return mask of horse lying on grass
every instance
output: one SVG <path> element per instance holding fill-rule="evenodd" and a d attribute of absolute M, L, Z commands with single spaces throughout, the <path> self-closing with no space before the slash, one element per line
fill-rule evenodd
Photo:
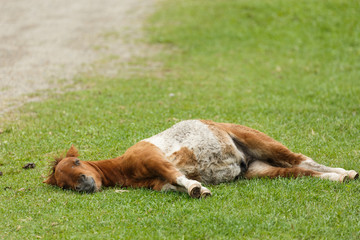
<path fill-rule="evenodd" d="M 161 133 L 139 142 L 130 148 L 121 156 L 113 159 L 96 161 L 79 161 L 77 151 L 72 145 L 65 157 L 56 159 L 52 167 L 51 172 L 45 183 L 76 191 L 89 193 L 99 191 L 102 186 L 140 187 L 153 189 L 159 191 L 166 191 L 171 190 L 185 192 L 194 198 L 206 197 L 211 195 L 210 191 L 201 184 L 216 184 L 233 181 L 239 178 L 249 179 L 259 177 L 270 177 L 268 178 L 311 176 L 341 182 L 359 177 L 358 173 L 353 170 L 348 171 L 341 168 L 332 168 L 317 163 L 307 156 L 291 152 L 288 148 L 259 131 L 240 125 L 224 123 L 217 123 L 205 120 L 186 120 L 178 123 Z"/>

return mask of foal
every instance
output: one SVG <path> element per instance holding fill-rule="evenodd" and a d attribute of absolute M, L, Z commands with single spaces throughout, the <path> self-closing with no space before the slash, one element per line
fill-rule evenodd
<path fill-rule="evenodd" d="M 52 167 L 51 172 L 45 183 L 58 186 L 62 188 L 89 193 L 99 191 L 102 186 L 140 187 L 163 191 L 173 190 L 185 192 L 194 198 L 210 196 L 211 192 L 200 184 L 216 184 L 233 181 L 241 177 L 248 179 L 259 177 L 270 177 L 268 178 L 310 176 L 342 182 L 346 180 L 358 178 L 358 173 L 353 170 L 348 171 L 341 168 L 332 168 L 317 163 L 305 155 L 291 152 L 288 148 L 259 131 L 240 125 L 225 123 L 217 123 L 205 120 L 186 120 L 178 123 L 166 130 L 156 135 L 141 141 L 128 149 L 122 156 L 112 159 L 97 161 L 79 161 L 77 150 L 72 146 L 67 153 L 65 158 L 56 159 Z"/>

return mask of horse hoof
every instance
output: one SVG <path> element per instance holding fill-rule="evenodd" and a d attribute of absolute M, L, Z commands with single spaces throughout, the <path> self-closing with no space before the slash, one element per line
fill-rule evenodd
<path fill-rule="evenodd" d="M 356 173 L 353 179 L 356 180 L 359 178 L 359 174 L 357 173 Z"/>
<path fill-rule="evenodd" d="M 199 184 L 193 184 L 193 185 L 189 187 L 188 191 L 189 195 L 193 198 L 200 198 L 201 194 L 201 185 Z"/>
<path fill-rule="evenodd" d="M 340 177 L 340 182 L 344 182 L 342 183 L 349 182 L 350 181 L 350 177 L 346 174 L 342 174 Z"/>
<path fill-rule="evenodd" d="M 359 178 L 359 174 L 355 171 L 354 170 L 350 170 L 348 174 L 349 178 L 355 180 Z"/>
<path fill-rule="evenodd" d="M 207 189 L 202 191 L 201 192 L 201 198 L 205 198 L 204 199 L 211 196 L 213 194 Z"/>

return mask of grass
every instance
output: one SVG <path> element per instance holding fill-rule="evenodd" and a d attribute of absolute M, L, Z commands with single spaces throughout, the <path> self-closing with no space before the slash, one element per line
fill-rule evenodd
<path fill-rule="evenodd" d="M 182 119 L 199 118 L 244 124 L 262 131 L 282 142 L 296 152 L 301 152 L 327 165 L 359 170 L 360 115 L 360 24 L 358 20 L 359 2 L 354 0 L 302 1 L 269 0 L 197 1 L 184 0 L 175 4 L 170 1 L 160 2 L 159 9 L 149 20 L 147 40 L 149 44 L 162 46 L 163 52 L 151 58 L 135 61 L 133 65 L 146 67 L 154 62 L 161 62 L 161 67 L 124 77 L 120 74 L 115 79 L 81 77 L 78 82 L 92 88 L 53 96 L 47 101 L 29 104 L 21 109 L 21 114 L 13 121 L 3 120 L 0 124 L 0 170 L 4 174 L 0 179 L 0 238 L 7 239 L 86 239 L 268 239 L 360 239 L 360 186 L 358 181 L 341 184 L 312 178 L 239 181 L 209 187 L 214 195 L 206 200 L 196 200 L 180 193 L 161 193 L 143 189 L 132 189 L 128 192 L 118 193 L 112 187 L 95 194 L 80 194 L 43 185 L 41 176 L 47 173 L 47 162 L 74 143 L 79 149 L 83 160 L 96 160 L 118 156 L 136 142 L 163 130 Z M 22 166 L 29 162 L 35 162 L 36 169 L 23 170 Z"/>

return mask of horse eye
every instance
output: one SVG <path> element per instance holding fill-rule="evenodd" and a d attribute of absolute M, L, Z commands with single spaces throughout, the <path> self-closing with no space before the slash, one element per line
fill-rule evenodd
<path fill-rule="evenodd" d="M 87 177 L 83 174 L 82 173 L 79 177 L 79 181 L 84 181 L 86 178 Z"/>
<path fill-rule="evenodd" d="M 80 160 L 78 159 L 77 158 L 74 162 L 75 165 L 78 166 L 80 165 Z"/>

